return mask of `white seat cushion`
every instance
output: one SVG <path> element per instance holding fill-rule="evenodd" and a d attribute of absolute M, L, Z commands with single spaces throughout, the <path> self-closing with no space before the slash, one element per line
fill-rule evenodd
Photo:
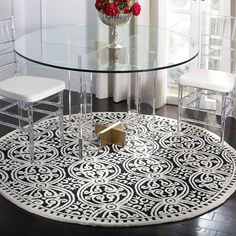
<path fill-rule="evenodd" d="M 5 80 L 1 82 L 0 83 L 0 95 L 17 100 L 28 102 L 35 102 L 44 99 L 65 89 L 65 82 L 58 80 L 44 77 L 24 76 L 17 76 Z"/>
<path fill-rule="evenodd" d="M 235 79 L 233 75 L 233 74 L 220 71 L 207 70 L 203 69 L 197 69 L 199 70 L 194 70 L 181 76 L 179 80 L 179 84 L 181 85 L 204 89 L 209 90 L 220 92 L 229 92 L 233 90 L 235 83 Z"/>

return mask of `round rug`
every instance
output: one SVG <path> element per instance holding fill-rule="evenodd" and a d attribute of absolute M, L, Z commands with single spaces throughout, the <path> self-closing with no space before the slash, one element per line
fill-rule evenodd
<path fill-rule="evenodd" d="M 218 146 L 219 137 L 204 129 L 188 124 L 183 124 L 181 135 L 176 136 L 176 120 L 156 116 L 155 122 L 152 116 L 140 114 L 139 125 L 133 120 L 126 121 L 127 131 L 127 142 L 124 148 L 113 145 L 100 148 L 90 139 L 89 123 L 84 125 L 85 139 L 83 149 L 83 159 L 79 157 L 76 129 L 77 116 L 73 116 L 71 121 L 65 115 L 65 146 L 60 146 L 59 133 L 57 129 L 48 130 L 56 119 L 51 119 L 41 122 L 36 129 L 36 133 L 48 129 L 36 142 L 35 146 L 36 152 L 34 165 L 29 164 L 29 154 L 27 146 L 27 137 L 19 131 L 13 131 L 0 139 L 0 191 L 1 195 L 23 209 L 35 214 L 60 221 L 80 224 L 106 226 L 134 226 L 156 224 L 177 221 L 193 217 L 204 213 L 222 204 L 235 190 L 235 170 L 236 152 L 226 142 L 223 147 Z M 93 113 L 94 120 L 103 124 L 108 124 L 118 120 L 125 120 L 127 113 Z M 139 135 L 136 134 L 139 127 Z M 155 133 L 149 132 L 154 129 Z"/>

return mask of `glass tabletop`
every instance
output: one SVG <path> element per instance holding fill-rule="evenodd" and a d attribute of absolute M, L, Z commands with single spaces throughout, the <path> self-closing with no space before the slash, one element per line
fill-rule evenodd
<path fill-rule="evenodd" d="M 17 54 L 30 61 L 52 67 L 68 70 L 101 73 L 127 73 L 148 71 L 165 69 L 183 64 L 188 62 L 195 58 L 198 54 L 198 44 L 189 37 L 172 31 L 144 26 L 136 26 L 132 28 L 128 25 L 123 26 L 118 28 L 118 42 L 122 45 L 122 49 L 112 49 L 108 47 L 111 39 L 111 32 L 106 25 L 99 25 L 96 29 L 82 25 L 66 25 L 38 30 L 24 35 L 16 40 L 14 47 Z"/>

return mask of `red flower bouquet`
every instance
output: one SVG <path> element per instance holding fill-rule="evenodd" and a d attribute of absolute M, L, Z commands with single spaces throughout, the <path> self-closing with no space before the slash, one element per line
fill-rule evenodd
<path fill-rule="evenodd" d="M 137 16 L 140 14 L 141 8 L 140 4 L 139 3 L 134 1 L 135 0 L 96 0 L 95 6 L 98 11 L 103 14 L 105 14 L 108 16 L 116 16 L 119 14 L 127 14 L 132 13 L 133 16 Z"/>

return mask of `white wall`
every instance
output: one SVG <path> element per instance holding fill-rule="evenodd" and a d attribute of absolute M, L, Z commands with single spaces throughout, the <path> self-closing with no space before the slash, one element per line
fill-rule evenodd
<path fill-rule="evenodd" d="M 42 0 L 42 4 L 43 10 L 42 14 L 43 16 L 42 18 L 44 26 L 53 25 L 75 24 L 86 23 L 87 11 L 86 6 L 90 4 L 91 0 L 87 1 L 82 0 L 78 1 L 74 0 Z"/>
<path fill-rule="evenodd" d="M 10 16 L 12 11 L 11 10 L 11 1 L 9 0 L 0 0 L 0 18 L 5 18 L 9 16 Z"/>
<path fill-rule="evenodd" d="M 12 1 L 14 5 L 14 12 L 16 27 L 18 34 L 22 34 L 28 32 L 38 29 L 42 26 L 45 27 L 68 24 L 88 24 L 88 25 L 97 23 L 97 14 L 96 10 L 94 6 L 94 0 L 0 0 L 0 19 L 7 17 L 12 15 Z"/>
<path fill-rule="evenodd" d="M 97 17 L 96 10 L 94 6 L 94 0 L 23 0 L 25 5 L 26 31 L 28 32 L 36 29 L 42 27 L 46 27 L 58 25 L 73 24 L 92 24 L 97 22 Z"/>
<path fill-rule="evenodd" d="M 14 1 L 14 7 L 13 5 L 13 1 L 11 0 L 0 0 L 0 19 L 2 19 L 11 16 L 13 13 L 14 11 L 15 24 L 16 22 L 17 35 L 24 33 L 25 29 L 25 21 L 24 0 L 20 0 Z"/>
<path fill-rule="evenodd" d="M 41 26 L 40 20 L 41 18 L 40 0 L 23 0 L 24 2 L 24 6 L 25 24 L 25 33 L 33 31 L 39 29 Z M 15 14 L 23 9 L 16 8 L 15 10 Z M 15 0 L 16 3 L 19 0 Z"/>

